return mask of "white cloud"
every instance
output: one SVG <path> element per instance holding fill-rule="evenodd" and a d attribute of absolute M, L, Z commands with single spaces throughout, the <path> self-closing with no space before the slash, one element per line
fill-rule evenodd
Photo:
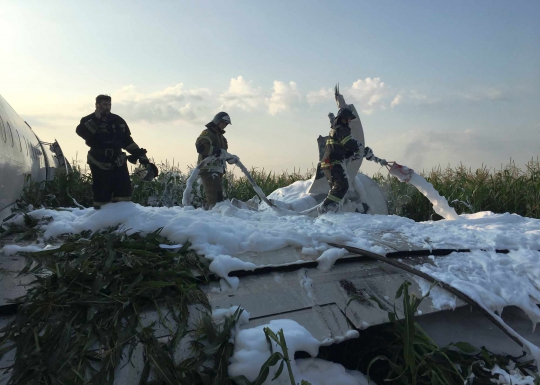
<path fill-rule="evenodd" d="M 347 91 L 353 98 L 357 105 L 363 113 L 370 114 L 377 109 L 383 109 L 388 104 L 388 100 L 391 99 L 390 91 L 384 82 L 381 81 L 380 78 L 369 78 L 369 77 L 364 80 L 360 79 L 353 83 L 351 87 Z"/>
<path fill-rule="evenodd" d="M 406 102 L 418 105 L 431 105 L 439 102 L 439 99 L 431 96 L 426 95 L 421 93 L 416 90 L 410 90 L 406 95 Z"/>
<path fill-rule="evenodd" d="M 203 116 L 208 114 L 211 92 L 204 88 L 184 89 L 184 84 L 180 83 L 177 85 L 165 88 L 164 90 L 146 94 L 138 91 L 136 87 L 131 85 L 127 86 L 112 94 L 113 111 L 121 115 L 129 116 L 129 120 L 155 122 L 168 122 L 181 120 L 186 121 L 192 121 L 203 120 Z"/>
<path fill-rule="evenodd" d="M 385 110 L 388 108 L 392 108 L 403 103 L 406 97 L 403 92 L 399 93 L 390 87 L 378 77 L 372 78 L 369 77 L 364 79 L 359 79 L 352 83 L 351 87 L 343 87 L 342 92 L 347 102 L 355 104 L 356 108 L 364 114 L 370 114 L 378 110 Z M 308 92 L 306 99 L 310 105 L 324 102 L 334 99 L 334 91 L 330 87 L 329 89 L 321 88 L 320 90 Z"/>
<path fill-rule="evenodd" d="M 264 100 L 263 92 L 260 87 L 255 87 L 252 85 L 252 81 L 246 81 L 241 75 L 236 78 L 232 78 L 230 81 L 229 89 L 220 95 L 219 99 L 222 104 L 224 109 L 236 107 L 246 111 L 252 110 L 263 104 Z"/>
<path fill-rule="evenodd" d="M 400 104 L 401 103 L 403 98 L 401 94 L 399 94 L 395 96 L 395 97 L 392 101 L 390 105 L 391 107 L 392 108 Z"/>
<path fill-rule="evenodd" d="M 392 142 L 385 141 L 383 145 L 385 147 L 380 154 L 392 154 L 398 162 L 413 168 L 419 171 L 428 170 L 438 165 L 444 167 L 449 164 L 455 166 L 461 163 L 469 167 L 479 167 L 484 164 L 497 168 L 507 163 L 511 157 L 522 164 L 539 152 L 540 146 L 538 141 L 539 135 L 535 134 L 528 138 L 519 138 L 509 142 L 505 135 L 496 134 L 482 127 L 445 130 L 419 129 L 405 132 L 395 136 Z"/>
<path fill-rule="evenodd" d="M 315 91 L 311 91 L 307 93 L 306 98 L 307 102 L 311 105 L 320 103 L 325 102 L 329 100 L 333 100 L 334 98 L 334 91 L 330 88 L 326 89 L 324 88 L 319 89 L 321 90 Z"/>
<path fill-rule="evenodd" d="M 482 88 L 476 87 L 466 93 L 461 94 L 462 97 L 468 100 L 477 101 L 490 100 L 488 101 L 504 100 L 508 99 L 508 95 L 504 92 L 498 89 L 494 88 Z"/>
<path fill-rule="evenodd" d="M 302 97 L 299 91 L 296 83 L 291 81 L 288 84 L 280 81 L 274 80 L 273 91 L 270 97 L 266 99 L 268 106 L 268 110 L 271 115 L 275 115 L 288 110 L 302 99 Z"/>

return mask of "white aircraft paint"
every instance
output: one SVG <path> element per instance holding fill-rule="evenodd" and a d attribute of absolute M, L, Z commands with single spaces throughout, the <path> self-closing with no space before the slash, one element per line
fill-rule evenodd
<path fill-rule="evenodd" d="M 365 141 L 364 132 L 359 114 L 358 113 L 353 104 L 347 104 L 343 96 L 338 91 L 337 87 L 335 96 L 338 109 L 343 108 L 349 108 L 357 118 L 350 122 L 349 126 L 351 129 L 351 136 L 360 143 L 365 146 Z M 318 195 L 321 194 L 327 194 L 329 190 L 328 181 L 324 178 L 315 179 L 309 190 L 309 193 Z M 347 166 L 347 173 L 349 177 L 349 180 L 354 180 L 359 170 L 363 160 L 362 158 L 350 162 Z M 350 189 L 354 188 L 351 183 Z"/>
<path fill-rule="evenodd" d="M 42 142 L 27 123 L 18 115 L 2 96 L 0 96 L 0 220 L 11 214 L 11 209 L 20 197 L 24 186 L 25 176 L 30 175 L 36 182 L 52 179 L 56 170 L 62 168 L 67 171 L 70 166 L 64 158 L 57 142 L 53 144 Z"/>

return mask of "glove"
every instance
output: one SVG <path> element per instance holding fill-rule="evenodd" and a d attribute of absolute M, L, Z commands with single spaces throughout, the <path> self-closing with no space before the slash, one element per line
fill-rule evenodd
<path fill-rule="evenodd" d="M 137 160 L 137 156 L 133 155 L 129 155 L 128 157 L 127 155 L 127 159 L 130 163 L 135 164 L 136 164 Z"/>
<path fill-rule="evenodd" d="M 364 152 L 362 147 L 360 147 L 358 151 L 354 152 L 351 159 L 353 161 L 363 158 Z"/>
<path fill-rule="evenodd" d="M 140 164 L 142 165 L 146 165 L 150 163 L 148 158 L 145 155 L 143 156 L 138 159 Z"/>
<path fill-rule="evenodd" d="M 382 165 L 383 166 L 384 166 L 388 165 L 388 161 L 387 163 L 386 159 L 379 159 L 379 162 L 378 163 Z"/>
<path fill-rule="evenodd" d="M 214 148 L 214 149 L 211 155 L 213 155 L 217 157 L 220 157 L 221 153 L 221 149 L 219 148 Z"/>
<path fill-rule="evenodd" d="M 139 148 L 139 149 L 134 150 L 131 155 L 127 156 L 127 160 L 132 164 L 136 164 L 137 160 L 139 160 L 141 164 L 149 164 L 148 160 L 145 155 L 147 152 L 147 150 L 143 148 Z M 143 159 L 147 159 L 145 163 L 143 163 Z"/>
<path fill-rule="evenodd" d="M 235 155 L 230 155 L 232 156 L 227 159 L 226 158 L 227 163 L 232 164 L 236 164 L 239 160 L 239 158 Z"/>
<path fill-rule="evenodd" d="M 367 160 L 371 160 L 373 158 L 374 154 L 370 147 L 365 147 L 364 152 L 364 156 Z"/>

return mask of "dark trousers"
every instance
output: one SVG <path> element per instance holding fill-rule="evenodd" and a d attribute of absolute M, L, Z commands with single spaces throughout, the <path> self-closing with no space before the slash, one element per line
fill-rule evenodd
<path fill-rule="evenodd" d="M 330 189 L 329 193 L 323 204 L 323 205 L 327 206 L 332 202 L 340 203 L 347 192 L 349 188 L 348 178 L 345 170 L 339 165 L 334 165 L 330 168 L 324 168 L 323 172 L 325 176 L 329 181 Z"/>
<path fill-rule="evenodd" d="M 215 204 L 224 200 L 222 181 L 223 181 L 223 173 L 203 173 L 199 175 L 205 192 L 206 202 L 204 206 L 206 210 L 210 209 L 215 206 Z"/>
<path fill-rule="evenodd" d="M 100 206 L 111 201 L 130 201 L 132 192 L 131 185 L 127 164 L 120 167 L 116 167 L 111 170 L 104 170 L 93 164 L 89 164 L 92 176 L 92 187 L 94 199 L 94 206 Z"/>

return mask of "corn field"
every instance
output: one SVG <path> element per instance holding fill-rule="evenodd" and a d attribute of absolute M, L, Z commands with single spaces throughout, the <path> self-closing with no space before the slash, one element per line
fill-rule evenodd
<path fill-rule="evenodd" d="M 462 165 L 455 168 L 437 168 L 422 174 L 434 187 L 455 209 L 458 214 L 485 211 L 491 211 L 497 213 L 515 213 L 526 217 L 540 218 L 540 161 L 532 159 L 525 166 L 525 170 L 521 169 L 512 162 L 499 170 L 493 170 L 485 166 L 475 171 Z M 372 178 L 381 186 L 387 197 L 391 213 L 420 221 L 442 219 L 433 210 L 429 201 L 411 185 L 399 182 L 396 178 L 378 173 Z"/>
<path fill-rule="evenodd" d="M 485 166 L 475 171 L 462 165 L 454 168 L 437 168 L 422 174 L 450 203 L 459 214 L 486 211 L 498 213 L 510 212 L 529 217 L 540 218 L 540 160 L 531 159 L 522 170 L 512 162 L 498 171 Z M 30 204 L 34 207 L 65 207 L 77 205 L 92 207 L 91 176 L 86 168 L 76 165 L 72 174 L 58 174 L 52 181 L 37 183 L 28 178 L 19 206 L 24 207 Z M 133 178 L 133 201 L 145 206 L 169 207 L 179 205 L 191 168 L 188 173 L 181 171 L 180 167 L 173 164 L 165 163 L 158 166 L 161 174 L 151 182 L 146 182 Z M 378 183 L 385 194 L 389 203 L 390 213 L 410 218 L 417 221 L 441 219 L 433 210 L 429 201 L 411 185 L 399 182 L 395 177 L 378 173 L 372 177 Z M 314 170 L 303 172 L 295 169 L 291 172 L 276 173 L 253 167 L 250 171 L 255 181 L 267 195 L 279 188 L 287 186 L 296 181 L 310 179 Z M 225 194 L 230 199 L 235 198 L 245 202 L 256 194 L 246 177 L 239 177 L 229 170 L 224 181 Z M 204 201 L 204 193 L 200 185 L 195 183 L 190 200 L 195 207 L 201 207 Z"/>

